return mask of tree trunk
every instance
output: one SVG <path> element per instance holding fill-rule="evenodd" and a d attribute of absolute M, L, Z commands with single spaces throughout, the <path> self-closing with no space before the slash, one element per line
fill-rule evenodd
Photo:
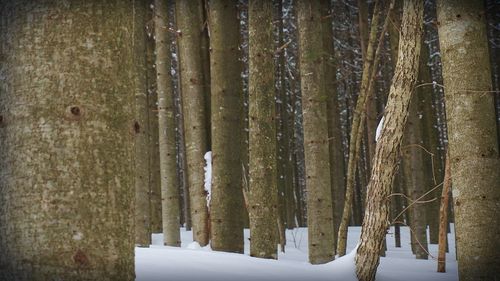
<path fill-rule="evenodd" d="M 457 256 L 460 280 L 493 280 L 500 275 L 500 242 L 498 238 L 500 231 L 500 174 L 500 165 L 493 93 L 489 92 L 492 86 L 483 1 L 438 1 L 437 5 L 439 41 L 441 48 L 449 144 L 449 152 L 453 185 L 453 198 L 456 229 Z"/>
<path fill-rule="evenodd" d="M 211 85 L 212 152 L 213 165 L 211 205 L 210 203 L 211 242 L 212 250 L 243 253 L 243 198 L 241 185 L 242 181 L 242 144 L 241 140 L 243 132 L 241 118 L 243 110 L 243 100 L 239 43 L 239 21 L 237 17 L 237 9 L 235 1 L 223 0 L 211 0 L 209 11 L 210 37 L 211 57 L 210 55 Z"/>
<path fill-rule="evenodd" d="M 349 154 L 346 181 L 346 192 L 343 212 L 339 228 L 337 249 L 337 253 L 340 257 L 346 254 L 347 237 L 348 226 L 351 215 L 351 208 L 353 204 L 354 192 L 355 185 L 356 165 L 359 158 L 359 151 L 361 146 L 362 128 L 364 124 L 366 100 L 366 95 L 368 92 L 369 84 L 369 80 L 372 75 L 375 52 L 374 46 L 376 39 L 378 25 L 381 15 L 381 5 L 378 0 L 375 3 L 372 21 L 372 27 L 370 33 L 370 38 L 368 42 L 367 51 L 365 62 L 363 65 L 363 70 L 361 87 L 356 106 L 356 108 L 353 113 L 352 123 L 349 142 Z"/>
<path fill-rule="evenodd" d="M 148 36 L 146 39 L 146 65 L 147 87 L 148 99 L 149 145 L 149 152 L 150 156 L 149 165 L 150 165 L 149 172 L 149 185 L 151 197 L 151 229 L 153 233 L 158 233 L 162 232 L 162 212 L 161 189 L 160 156 L 159 149 L 158 104 L 157 106 L 158 99 L 156 83 L 155 56 L 154 26 L 154 18 L 153 20 L 154 11 L 149 6 L 154 5 L 154 1 L 149 0 L 144 2 L 147 6 L 146 27 L 148 32 Z"/>
<path fill-rule="evenodd" d="M 422 33 L 423 17 L 423 1 L 417 0 L 405 0 L 403 10 L 402 24 L 399 45 L 398 60 L 384 116 L 384 125 L 377 146 L 370 180 L 368 188 L 366 210 L 358 249 L 355 261 L 357 276 L 360 281 L 373 281 L 380 260 L 379 253 L 382 247 L 388 225 L 389 213 L 387 199 L 391 191 L 392 184 L 397 168 L 404 128 L 408 114 L 408 109 L 412 92 L 415 86 L 418 72 Z"/>
<path fill-rule="evenodd" d="M 301 1 L 297 2 L 300 57 L 301 88 L 302 96 L 302 109 L 304 124 L 304 146 L 306 171 L 308 240 L 309 244 L 309 261 L 313 264 L 319 264 L 328 262 L 334 259 L 332 200 L 329 154 L 327 106 L 325 102 L 328 98 L 325 89 L 325 84 L 321 19 L 321 6 L 319 0 L 312 1 Z"/>
<path fill-rule="evenodd" d="M 181 246 L 180 236 L 179 224 L 180 209 L 177 166 L 176 159 L 175 118 L 175 108 L 170 69 L 171 64 L 167 26 L 168 26 L 167 0 L 155 0 L 154 10 L 155 14 L 154 18 L 156 47 L 156 69 L 157 73 L 159 132 L 160 166 L 161 180 L 163 229 L 164 239 L 164 244 L 170 246 Z"/>
<path fill-rule="evenodd" d="M 134 123 L 134 95 L 146 92 L 144 65 L 144 45 L 138 40 L 145 37 L 143 25 L 145 6 L 141 1 L 74 1 L 70 3 L 59 1 L 17 1 L 1 1 L 1 64 L 2 82 L 0 88 L 0 169 L 2 173 L 0 180 L 0 280 L 33 281 L 58 280 L 88 281 L 92 280 L 121 281 L 134 279 L 134 137 L 137 127 Z"/>
<path fill-rule="evenodd" d="M 250 192 L 249 203 L 250 227 L 250 255 L 256 257 L 277 259 L 277 245 L 278 241 L 277 218 L 277 205 L 276 146 L 275 99 L 274 70 L 273 10 L 272 1 L 262 0 L 250 0 L 249 5 L 249 117 L 249 188 Z"/>
<path fill-rule="evenodd" d="M 405 181 L 406 193 L 409 198 L 414 201 L 423 195 L 426 191 L 424 186 L 427 182 L 425 178 L 422 145 L 422 120 L 419 116 L 419 93 L 418 89 L 411 99 L 406 126 L 404 130 L 401 165 L 402 165 L 403 179 Z M 412 229 L 412 247 L 417 259 L 428 259 L 427 241 L 426 206 L 422 204 L 416 203 L 411 206 L 409 210 L 410 216 L 410 220 L 409 224 Z"/>
<path fill-rule="evenodd" d="M 329 151 L 331 183 L 333 224 L 333 234 L 334 252 L 337 247 L 337 236 L 340 218 L 342 214 L 345 192 L 345 169 L 342 138 L 342 132 L 340 118 L 336 80 L 336 73 L 333 38 L 332 20 L 333 14 L 331 10 L 331 3 L 327 0 L 321 0 L 322 18 L 322 30 L 324 54 L 325 72 L 325 90 L 328 98 L 327 103 Z"/>
<path fill-rule="evenodd" d="M 205 83 L 202 42 L 203 30 L 203 0 L 190 1 L 177 0 L 175 8 L 178 32 L 177 38 L 179 54 L 179 60 L 184 130 L 187 173 L 187 185 L 189 192 L 193 234 L 193 239 L 203 246 L 208 244 L 208 214 L 206 196 L 204 186 L 204 169 L 205 163 L 204 156 L 207 151 L 207 125 L 206 120 L 208 116 L 206 112 L 207 89 Z"/>
<path fill-rule="evenodd" d="M 135 59 L 141 72 L 139 79 L 144 79 L 140 83 L 145 85 L 143 89 L 137 89 L 135 96 L 135 128 L 136 132 L 135 137 L 135 225 L 136 245 L 140 247 L 148 247 L 151 243 L 151 232 L 152 234 L 151 221 L 152 216 L 151 207 L 150 172 L 150 141 L 149 136 L 150 132 L 148 115 L 149 109 L 147 87 L 146 42 L 147 38 L 146 33 L 142 32 L 135 35 L 136 45 L 141 49 L 141 55 Z M 142 15 L 142 21 L 136 23 L 144 28 L 146 13 Z M 146 9 L 146 3 L 142 4 Z"/>

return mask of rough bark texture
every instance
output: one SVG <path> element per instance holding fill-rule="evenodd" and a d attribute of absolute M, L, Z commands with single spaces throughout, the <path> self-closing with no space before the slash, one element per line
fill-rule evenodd
<path fill-rule="evenodd" d="M 158 100 L 156 82 L 155 57 L 155 41 L 153 37 L 154 21 L 153 17 L 154 13 L 153 9 L 151 9 L 151 5 L 154 5 L 154 0 L 147 0 L 145 4 L 147 5 L 146 24 L 146 28 L 148 35 L 146 39 L 146 68 L 147 88 L 149 109 L 148 113 L 149 131 L 149 185 L 151 197 L 151 231 L 154 233 L 162 233 L 162 214 L 160 160 L 159 145 L 159 131 L 158 106 L 157 104 Z"/>
<path fill-rule="evenodd" d="M 155 0 L 154 9 L 155 41 L 156 49 L 156 64 L 158 99 L 159 137 L 160 167 L 161 181 L 162 215 L 162 222 L 164 238 L 164 244 L 170 246 L 180 246 L 180 231 L 179 227 L 180 215 L 180 208 L 178 178 L 176 158 L 176 150 L 174 104 L 174 98 L 170 71 L 171 65 L 169 46 L 169 41 L 167 37 L 167 20 L 168 16 L 167 9 L 167 0 Z"/>
<path fill-rule="evenodd" d="M 407 118 L 410 99 L 416 83 L 418 72 L 423 20 L 423 1 L 417 0 L 407 0 L 404 2 L 401 32 L 400 37 L 398 59 L 384 116 L 384 125 L 376 149 L 370 181 L 368 185 L 367 198 L 371 199 L 367 201 L 360 241 L 355 261 L 357 277 L 361 281 L 373 281 L 380 260 L 379 253 L 382 247 L 389 221 L 388 197 L 391 191 L 392 184 L 397 168 L 404 127 Z"/>
<path fill-rule="evenodd" d="M 325 91 L 328 97 L 327 103 L 328 121 L 329 154 L 330 162 L 330 168 L 333 211 L 333 227 L 334 251 L 337 247 L 337 235 L 339 226 L 339 222 L 342 214 L 345 192 L 345 167 L 343 149 L 341 124 L 336 84 L 336 72 L 334 52 L 332 22 L 332 18 L 333 14 L 331 10 L 331 3 L 327 0 L 321 0 L 322 18 L 322 28 L 325 68 Z"/>
<path fill-rule="evenodd" d="M 493 93 L 489 92 L 492 86 L 485 21 L 485 12 L 482 1 L 462 1 L 438 1 L 437 7 L 439 40 L 443 64 L 443 79 L 445 88 L 446 112 L 448 129 L 449 149 L 456 229 L 457 256 L 460 280 L 493 280 L 500 276 L 500 221 L 500 164 L 493 98 Z"/>
<path fill-rule="evenodd" d="M 327 107 L 326 102 L 328 98 L 325 89 L 325 85 L 321 15 L 321 6 L 319 0 L 312 1 L 301 1 L 297 3 L 299 39 L 299 53 L 300 65 L 304 138 L 304 147 L 306 172 L 308 237 L 309 249 L 309 261 L 313 264 L 319 264 L 328 262 L 334 259 L 332 199 L 329 154 Z"/>
<path fill-rule="evenodd" d="M 250 246 L 250 255 L 256 257 L 277 259 L 278 232 L 277 227 L 277 193 L 276 158 L 276 137 L 274 71 L 273 9 L 272 1 L 262 0 L 250 0 L 249 5 L 249 178 L 249 200 L 250 232 L 251 241 Z"/>
<path fill-rule="evenodd" d="M 140 74 L 137 78 L 142 82 L 136 87 L 135 96 L 135 121 L 134 128 L 136 132 L 135 137 L 135 225 L 136 245 L 140 247 L 148 247 L 151 243 L 151 235 L 152 231 L 151 224 L 151 206 L 150 173 L 150 141 L 149 137 L 150 131 L 148 116 L 149 109 L 146 79 L 146 39 L 147 37 L 145 32 L 134 33 L 135 44 L 140 49 L 140 55 L 134 57 L 134 62 L 139 68 Z M 143 4 L 141 17 L 143 19 L 134 23 L 144 28 L 146 4 Z"/>
<path fill-rule="evenodd" d="M 33 281 L 58 280 L 90 280 L 118 281 L 134 279 L 134 133 L 134 94 L 146 89 L 140 76 L 144 74 L 135 59 L 143 54 L 135 43 L 145 30 L 136 23 L 142 22 L 140 16 L 144 11 L 141 1 L 39 1 L 17 0 L 13 1 L 1 1 L 1 65 L 0 110 L 2 118 L 0 135 L 0 280 Z"/>
<path fill-rule="evenodd" d="M 193 239 L 203 246 L 208 244 L 208 214 L 206 196 L 204 188 L 204 169 L 205 163 L 204 156 L 207 151 L 207 123 L 206 102 L 209 90 L 205 85 L 205 80 L 202 60 L 203 10 L 203 0 L 192 1 L 176 0 L 176 16 L 179 33 L 177 39 L 179 50 L 179 58 L 181 89 L 184 125 L 185 148 L 188 182 L 193 233 Z"/>
<path fill-rule="evenodd" d="M 365 108 L 370 79 L 372 75 L 375 52 L 374 46 L 377 38 L 377 33 L 378 23 L 380 19 L 381 5 L 377 0 L 375 4 L 371 26 L 370 37 L 367 48 L 367 53 L 364 61 L 362 79 L 360 91 L 355 109 L 353 113 L 349 144 L 349 156 L 346 179 L 346 192 L 344 206 L 339 228 L 337 248 L 337 253 L 340 257 L 346 254 L 347 236 L 349 222 L 351 215 L 351 208 L 353 204 L 356 169 L 356 165 L 359 158 L 359 152 L 361 145 L 362 134 L 365 120 Z"/>
<path fill-rule="evenodd" d="M 243 252 L 243 220 L 242 169 L 241 152 L 242 124 L 241 119 L 243 108 L 243 100 L 239 44 L 239 21 L 237 17 L 237 9 L 235 1 L 223 0 L 211 0 L 209 10 L 210 37 L 211 57 L 210 55 L 211 84 L 212 151 L 213 171 L 212 180 L 212 196 L 210 208 L 211 242 L 212 249 L 220 251 Z"/>
<path fill-rule="evenodd" d="M 401 166 L 406 194 L 412 201 L 416 200 L 426 192 L 426 185 L 425 172 L 423 164 L 424 151 L 422 149 L 423 145 L 422 134 L 423 125 L 419 110 L 420 93 L 417 88 L 416 93 L 412 95 L 408 115 L 406 126 L 404 129 L 403 144 L 401 151 L 402 155 L 401 160 Z M 428 259 L 427 239 L 426 206 L 423 204 L 415 203 L 408 209 L 410 219 L 409 224 L 412 230 L 412 246 L 417 259 Z"/>

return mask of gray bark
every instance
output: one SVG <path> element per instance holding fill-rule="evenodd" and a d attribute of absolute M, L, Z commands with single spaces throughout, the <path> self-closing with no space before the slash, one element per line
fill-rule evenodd
<path fill-rule="evenodd" d="M 134 137 L 136 130 L 134 123 L 134 95 L 145 90 L 142 67 L 136 61 L 143 53 L 135 38 L 144 36 L 143 20 L 144 6 L 141 1 L 49 1 L 1 1 L 1 64 L 0 109 L 2 122 L 0 132 L 0 280 L 33 281 L 58 280 L 95 281 L 132 281 L 134 276 Z"/>
<path fill-rule="evenodd" d="M 437 1 L 438 28 L 443 67 L 443 73 L 448 131 L 450 164 L 453 187 L 452 192 L 454 207 L 457 254 L 460 280 L 493 280 L 500 276 L 500 221 L 500 164 L 493 95 L 490 91 L 492 86 L 485 18 L 485 12 L 482 1 L 445 1 Z"/>

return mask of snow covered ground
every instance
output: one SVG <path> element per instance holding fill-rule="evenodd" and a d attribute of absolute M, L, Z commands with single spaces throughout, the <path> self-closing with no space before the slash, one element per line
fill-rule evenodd
<path fill-rule="evenodd" d="M 192 243 L 192 234 L 183 229 L 181 234 L 182 240 L 182 248 L 164 247 L 162 234 L 153 234 L 153 245 L 149 248 L 136 248 L 136 281 L 258 281 L 262 280 L 269 281 L 285 280 L 290 281 L 314 281 L 318 280 L 339 281 L 357 281 L 354 269 L 354 253 L 349 254 L 325 265 L 312 265 L 307 262 L 307 228 L 287 230 L 287 240 L 286 253 L 279 253 L 279 260 L 268 260 L 249 257 L 249 232 L 245 229 L 245 255 L 212 251 L 209 247 L 200 248 L 196 243 Z M 381 258 L 381 264 L 377 273 L 376 281 L 451 281 L 458 280 L 457 265 L 455 255 L 455 243 L 453 235 L 448 234 L 450 251 L 447 255 L 447 273 L 436 273 L 437 261 L 431 257 L 427 260 L 416 260 L 411 253 L 410 247 L 409 228 L 401 227 L 401 233 L 402 248 L 395 248 L 392 230 L 387 236 L 388 248 L 387 257 Z M 348 251 L 352 251 L 356 245 L 360 234 L 360 227 L 349 227 Z M 430 245 L 430 253 L 437 258 L 437 245 Z"/>

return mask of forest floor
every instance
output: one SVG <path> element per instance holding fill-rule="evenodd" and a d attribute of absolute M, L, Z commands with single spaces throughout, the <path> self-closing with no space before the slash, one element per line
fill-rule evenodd
<path fill-rule="evenodd" d="M 182 248 L 164 247 L 162 234 L 153 234 L 153 245 L 149 248 L 136 248 L 136 281 L 262 281 L 276 281 L 280 280 L 295 281 L 314 281 L 318 280 L 339 281 L 357 281 L 355 275 L 354 252 L 323 265 L 312 265 L 308 263 L 307 228 L 301 228 L 287 231 L 287 244 L 285 253 L 279 253 L 279 260 L 268 260 L 249 257 L 249 231 L 245 230 L 245 255 L 212 251 L 209 246 L 201 248 L 197 243 L 193 243 L 191 231 L 181 230 Z M 455 240 L 453 234 L 448 234 L 450 251 L 446 258 L 447 273 L 437 273 L 437 245 L 429 245 L 429 251 L 432 256 L 427 260 L 416 260 L 411 252 L 409 228 L 401 227 L 401 248 L 395 247 L 392 229 L 387 236 L 388 249 L 385 257 L 381 257 L 381 263 L 376 277 L 376 281 L 458 281 L 457 265 L 455 254 Z M 349 227 L 348 252 L 355 248 L 360 234 L 360 227 Z"/>

